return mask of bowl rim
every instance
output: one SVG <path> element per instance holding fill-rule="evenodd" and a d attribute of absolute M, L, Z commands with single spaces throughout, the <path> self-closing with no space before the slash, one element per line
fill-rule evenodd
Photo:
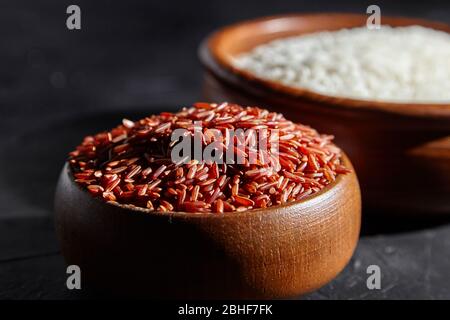
<path fill-rule="evenodd" d="M 264 90 L 293 99 L 304 99 L 314 102 L 319 102 L 325 106 L 336 109 L 341 108 L 356 111 L 371 111 L 419 117 L 446 118 L 450 119 L 450 102 L 437 103 L 429 102 L 397 102 L 378 100 L 373 100 L 344 97 L 323 94 L 306 88 L 300 88 L 286 85 L 276 81 L 262 78 L 235 66 L 229 61 L 228 54 L 219 50 L 218 45 L 227 37 L 243 28 L 285 19 L 306 19 L 310 18 L 339 19 L 357 18 L 366 20 L 368 16 L 361 14 L 332 12 L 334 13 L 299 13 L 276 15 L 247 20 L 225 26 L 209 34 L 202 42 L 199 47 L 198 53 L 200 60 L 204 67 L 220 79 L 243 90 L 243 86 Z M 400 21 L 412 26 L 417 25 L 442 31 L 450 34 L 450 26 L 442 22 L 438 22 L 417 18 L 397 16 L 382 16 L 382 24 L 395 26 L 395 21 Z"/>
<path fill-rule="evenodd" d="M 63 174 L 67 175 L 71 185 L 76 188 L 91 199 L 96 202 L 107 206 L 110 205 L 133 213 L 137 212 L 149 216 L 157 217 L 180 218 L 207 218 L 218 219 L 237 218 L 245 216 L 257 216 L 274 210 L 276 211 L 313 201 L 317 201 L 318 198 L 323 197 L 344 180 L 357 175 L 348 157 L 342 150 L 342 157 L 341 157 L 343 164 L 351 170 L 351 172 L 346 174 L 339 174 L 334 181 L 324 187 L 324 188 L 317 192 L 300 200 L 265 208 L 252 209 L 240 212 L 225 212 L 221 214 L 204 212 L 200 213 L 176 211 L 162 213 L 149 209 L 128 204 L 122 204 L 115 202 L 107 202 L 100 198 L 92 196 L 87 190 L 75 182 L 70 164 L 67 160 L 63 169 Z"/>

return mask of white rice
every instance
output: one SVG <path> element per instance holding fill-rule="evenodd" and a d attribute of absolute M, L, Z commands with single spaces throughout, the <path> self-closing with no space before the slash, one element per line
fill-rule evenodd
<path fill-rule="evenodd" d="M 236 67 L 247 70 L 259 77 L 280 82 L 289 86 L 309 89 L 327 95 L 373 100 L 401 102 L 417 102 L 450 103 L 450 34 L 443 32 L 418 26 L 392 28 L 387 25 L 378 30 L 370 30 L 365 27 L 341 30 L 333 32 L 324 32 L 280 39 L 259 46 L 235 59 L 234 63 Z"/>

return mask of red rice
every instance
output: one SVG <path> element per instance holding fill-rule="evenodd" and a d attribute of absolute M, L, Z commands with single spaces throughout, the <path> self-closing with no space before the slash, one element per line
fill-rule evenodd
<path fill-rule="evenodd" d="M 139 120 L 135 122 L 124 119 L 122 124 L 108 132 L 86 137 L 80 146 L 70 153 L 69 162 L 76 182 L 87 189 L 93 196 L 102 198 L 106 201 L 132 205 L 162 212 L 212 212 L 221 213 L 269 207 L 302 199 L 320 190 L 335 180 L 337 175 L 350 172 L 341 162 L 341 151 L 331 142 L 334 137 L 320 134 L 312 128 L 286 120 L 282 115 L 255 107 L 244 107 L 234 104 L 224 103 L 220 104 L 198 103 L 192 107 L 186 108 L 175 114 L 166 112 Z M 170 142 L 173 130 L 181 128 L 194 132 L 194 121 L 204 121 L 201 133 L 208 129 L 219 129 L 225 138 L 221 141 L 225 147 L 233 143 L 230 138 L 230 130 L 242 129 L 267 130 L 270 138 L 266 152 L 260 149 L 257 153 L 259 159 L 256 164 L 249 164 L 248 160 L 243 164 L 221 164 L 192 160 L 186 164 L 181 161 L 175 164 L 171 160 L 171 150 L 176 143 Z M 280 151 L 278 155 L 271 154 L 270 144 L 276 140 L 269 135 L 274 128 L 278 130 L 279 138 L 277 142 Z M 203 145 L 216 139 L 209 135 L 202 135 Z M 245 156 L 249 155 L 244 150 L 238 149 L 238 153 Z"/>

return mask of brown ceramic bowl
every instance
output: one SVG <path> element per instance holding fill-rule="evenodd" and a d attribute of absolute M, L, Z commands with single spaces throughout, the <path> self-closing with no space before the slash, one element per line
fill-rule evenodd
<path fill-rule="evenodd" d="M 278 38 L 327 30 L 335 30 L 365 25 L 367 16 L 352 14 L 313 14 L 311 15 L 293 15 L 270 17 L 241 23 L 223 28 L 206 39 L 200 49 L 200 57 L 206 71 L 205 76 L 204 96 L 206 100 L 235 102 L 240 104 L 259 105 L 284 113 L 287 118 L 310 125 L 322 132 L 335 134 L 337 143 L 344 149 L 353 161 L 361 183 L 364 206 L 393 213 L 425 214 L 450 214 L 450 104 L 417 104 L 368 101 L 322 95 L 305 89 L 297 89 L 258 78 L 247 72 L 234 68 L 231 63 L 233 57 L 250 50 L 256 46 Z M 446 25 L 417 19 L 389 17 L 382 16 L 382 23 L 395 26 L 419 25 L 449 32 L 450 27 Z"/>
<path fill-rule="evenodd" d="M 68 264 L 81 266 L 82 288 L 92 287 L 126 296 L 141 296 L 157 298 L 275 298 L 295 296 L 318 288 L 333 279 L 345 266 L 351 257 L 357 243 L 360 227 L 361 200 L 358 182 L 355 173 L 340 176 L 331 184 L 318 193 L 298 202 L 266 209 L 220 215 L 214 214 L 172 213 L 161 214 L 134 207 L 110 204 L 93 197 L 75 183 L 67 164 L 60 175 L 55 199 L 56 227 L 63 255 Z M 345 157 L 345 165 L 351 168 L 349 160 Z"/>

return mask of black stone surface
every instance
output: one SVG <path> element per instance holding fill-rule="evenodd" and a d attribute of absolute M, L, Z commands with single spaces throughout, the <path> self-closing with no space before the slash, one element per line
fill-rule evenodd
<path fill-rule="evenodd" d="M 76 1 L 82 11 L 82 31 L 68 31 L 65 25 L 67 1 L 3 1 L 0 5 L 0 281 L 0 299 L 88 299 L 102 297 L 94 293 L 68 291 L 65 286 L 65 266 L 54 234 L 52 206 L 55 183 L 67 153 L 78 143 L 83 135 L 105 129 L 117 123 L 124 117 L 136 119 L 143 115 L 188 104 L 201 98 L 201 67 L 195 54 L 201 39 L 217 27 L 240 20 L 259 16 L 290 12 L 333 11 L 363 12 L 370 3 L 363 1 L 210 1 L 176 2 L 171 0 L 158 2 L 142 1 Z M 450 299 L 450 220 L 430 221 L 424 218 L 412 221 L 408 217 L 392 218 L 393 212 L 365 212 L 363 234 L 353 259 L 339 277 L 321 289 L 301 298 L 315 299 Z M 450 3 L 446 1 L 377 1 L 383 14 L 416 16 L 450 23 Z M 381 290 L 368 290 L 366 284 L 368 265 L 380 265 L 382 276 Z"/>

